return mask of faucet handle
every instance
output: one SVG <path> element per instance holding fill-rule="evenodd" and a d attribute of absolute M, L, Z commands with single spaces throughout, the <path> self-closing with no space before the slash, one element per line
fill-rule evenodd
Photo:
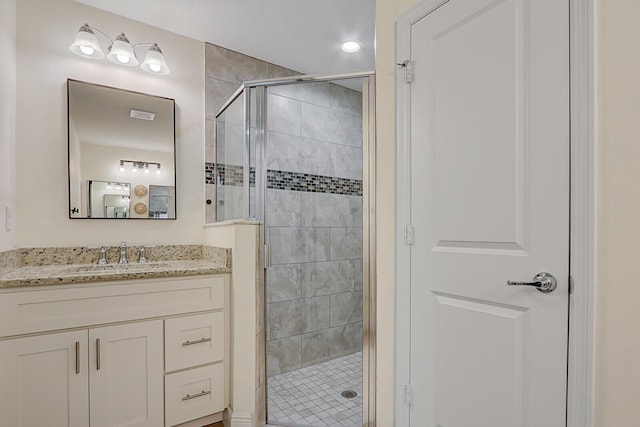
<path fill-rule="evenodd" d="M 139 255 L 139 263 L 145 263 L 147 262 L 146 255 L 146 249 L 149 249 L 154 247 L 157 245 L 142 245 L 140 246 Z"/>
<path fill-rule="evenodd" d="M 108 264 L 106 256 L 106 250 L 104 246 L 87 246 L 87 249 L 91 250 L 95 250 L 99 249 L 100 250 L 99 257 L 97 264 L 100 265 L 104 265 Z"/>

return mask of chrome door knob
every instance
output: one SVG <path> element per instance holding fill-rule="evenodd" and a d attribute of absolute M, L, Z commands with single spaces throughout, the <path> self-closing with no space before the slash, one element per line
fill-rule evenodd
<path fill-rule="evenodd" d="M 541 272 L 534 277 L 532 282 L 528 282 L 508 281 L 506 285 L 513 286 L 530 286 L 535 287 L 539 291 L 545 293 L 551 292 L 556 289 L 557 283 L 556 279 L 550 274 L 545 272 Z"/>

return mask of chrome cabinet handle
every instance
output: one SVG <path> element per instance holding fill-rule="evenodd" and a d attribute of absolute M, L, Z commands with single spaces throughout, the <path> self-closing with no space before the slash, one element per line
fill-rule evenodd
<path fill-rule="evenodd" d="M 212 394 L 211 393 L 211 391 L 205 391 L 203 390 L 202 392 L 192 395 L 187 394 L 187 395 L 182 398 L 183 401 L 185 401 L 199 397 Z"/>
<path fill-rule="evenodd" d="M 539 291 L 545 293 L 551 292 L 556 289 L 557 285 L 556 279 L 550 274 L 545 272 L 541 272 L 534 277 L 532 282 L 528 282 L 508 281 L 506 285 L 513 286 L 528 286 L 535 287 Z"/>
<path fill-rule="evenodd" d="M 100 370 L 101 361 L 100 358 L 100 338 L 96 339 L 96 366 L 97 370 Z"/>
<path fill-rule="evenodd" d="M 76 370 L 76 374 L 79 374 L 80 372 L 80 342 L 76 340 L 75 347 L 76 364 L 75 366 Z"/>
<path fill-rule="evenodd" d="M 191 341 L 188 340 L 182 343 L 182 346 L 188 346 L 202 343 L 209 342 L 213 339 L 209 338 L 202 338 L 202 339 Z"/>

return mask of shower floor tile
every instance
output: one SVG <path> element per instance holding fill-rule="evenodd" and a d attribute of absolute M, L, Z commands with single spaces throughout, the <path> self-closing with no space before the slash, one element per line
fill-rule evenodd
<path fill-rule="evenodd" d="M 290 372 L 268 378 L 268 420 L 270 424 L 291 427 L 362 427 L 362 352 L 353 354 Z M 341 393 L 346 390 L 353 390 L 359 395 L 355 398 L 349 399 L 342 397 Z"/>

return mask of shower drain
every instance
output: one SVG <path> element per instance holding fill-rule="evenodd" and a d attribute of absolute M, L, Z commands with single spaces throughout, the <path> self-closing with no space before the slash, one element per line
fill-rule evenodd
<path fill-rule="evenodd" d="M 352 390 L 346 390 L 341 393 L 341 396 L 347 399 L 352 399 L 357 397 L 357 392 L 356 392 Z"/>

